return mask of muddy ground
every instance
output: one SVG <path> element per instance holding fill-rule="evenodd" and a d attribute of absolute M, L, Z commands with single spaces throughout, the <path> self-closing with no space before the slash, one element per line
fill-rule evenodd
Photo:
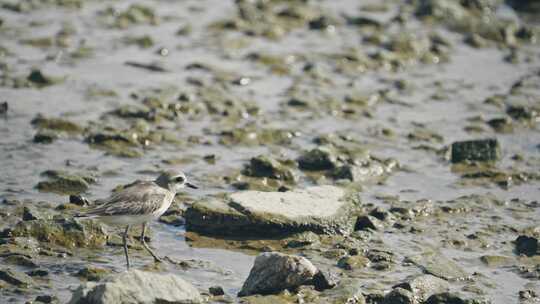
<path fill-rule="evenodd" d="M 86 280 L 95 280 L 104 274 L 125 270 L 119 236 L 106 238 L 98 226 L 95 230 L 71 225 L 71 216 L 87 207 L 70 195 L 81 195 L 91 201 L 107 197 L 115 188 L 138 179 L 152 179 L 164 168 L 181 168 L 201 189 L 180 194 L 170 212 L 151 226 L 151 245 L 159 252 L 183 263 L 154 266 L 150 257 L 133 241 L 133 264 L 138 267 L 179 274 L 202 291 L 218 284 L 228 296 L 207 301 L 296 302 L 327 298 L 314 291 L 310 298 L 294 292 L 274 296 L 241 298 L 236 297 L 258 252 L 273 250 L 304 255 L 317 265 L 337 272 L 342 279 L 356 279 L 356 286 L 371 303 L 379 303 L 382 296 L 407 277 L 429 271 L 449 281 L 453 292 L 464 298 L 494 303 L 537 303 L 540 296 L 540 251 L 521 250 L 515 239 L 524 234 L 539 243 L 540 135 L 538 128 L 540 105 L 540 9 L 536 1 L 437 1 L 433 0 L 399 1 L 164 1 L 0 0 L 0 268 L 21 275 L 21 280 L 0 279 L 1 303 L 23 303 L 44 295 L 63 304 L 70 298 L 71 290 Z M 184 211 L 193 203 L 228 192 L 248 190 L 282 191 L 329 183 L 360 194 L 357 231 L 348 236 L 288 236 L 276 239 L 208 236 L 185 230 Z M 494 143 L 460 150 L 457 142 L 489 139 Z"/>

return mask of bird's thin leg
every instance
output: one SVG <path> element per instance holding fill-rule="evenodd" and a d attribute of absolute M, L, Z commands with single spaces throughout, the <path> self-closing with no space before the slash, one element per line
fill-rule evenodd
<path fill-rule="evenodd" d="M 147 244 L 145 240 L 146 223 L 143 223 L 142 226 L 142 230 L 140 238 L 141 242 L 146 250 L 153 256 L 155 262 L 162 262 L 161 258 L 158 257 L 150 248 Z"/>
<path fill-rule="evenodd" d="M 123 235 L 123 243 L 124 251 L 126 259 L 127 270 L 129 270 L 130 266 L 128 251 L 127 240 L 128 236 L 128 232 L 130 227 L 131 226 L 127 225 L 125 231 Z"/>

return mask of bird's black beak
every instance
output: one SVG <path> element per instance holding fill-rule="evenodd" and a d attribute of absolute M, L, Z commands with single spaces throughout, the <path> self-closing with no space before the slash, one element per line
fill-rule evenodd
<path fill-rule="evenodd" d="M 198 189 L 199 187 L 195 185 L 188 182 L 185 184 L 185 185 L 190 188 L 194 189 Z"/>

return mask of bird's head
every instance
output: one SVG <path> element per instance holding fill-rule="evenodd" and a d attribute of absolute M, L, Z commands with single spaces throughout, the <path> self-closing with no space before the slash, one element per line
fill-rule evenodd
<path fill-rule="evenodd" d="M 187 177 L 184 173 L 180 171 L 170 170 L 166 170 L 155 180 L 156 184 L 162 187 L 167 189 L 172 192 L 177 193 L 179 192 L 187 186 L 188 188 L 198 189 L 198 187 L 187 181 Z"/>

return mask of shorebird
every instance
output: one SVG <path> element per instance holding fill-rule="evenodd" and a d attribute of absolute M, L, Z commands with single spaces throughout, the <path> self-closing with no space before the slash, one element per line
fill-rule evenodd
<path fill-rule="evenodd" d="M 137 181 L 129 185 L 120 191 L 113 194 L 101 204 L 78 216 L 85 218 L 95 218 L 109 225 L 114 225 L 125 226 L 123 237 L 123 245 L 127 268 L 128 270 L 130 266 L 127 243 L 128 233 L 131 226 L 135 225 L 142 224 L 142 229 L 140 240 L 143 246 L 152 256 L 155 262 L 161 262 L 161 260 L 150 248 L 146 243 L 145 238 L 145 234 L 147 222 L 160 217 L 169 208 L 173 201 L 176 194 L 186 187 L 197 189 L 198 187 L 188 182 L 184 173 L 179 171 L 167 170 L 162 173 L 158 178 L 153 181 Z"/>

